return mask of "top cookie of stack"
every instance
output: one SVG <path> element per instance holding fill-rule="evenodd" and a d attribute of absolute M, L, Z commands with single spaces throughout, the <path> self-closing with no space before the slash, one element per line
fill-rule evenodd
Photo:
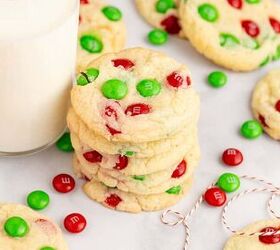
<path fill-rule="evenodd" d="M 198 162 L 199 154 L 199 148 L 197 138 L 197 124 L 199 113 L 199 97 L 193 88 L 190 73 L 186 67 L 163 54 L 142 48 L 135 48 L 122 51 L 118 53 L 106 54 L 91 62 L 77 77 L 77 83 L 73 88 L 71 95 L 72 106 L 68 115 L 68 123 L 75 152 L 74 166 L 77 174 L 91 180 L 85 186 L 86 193 L 92 198 L 112 208 L 112 204 L 104 201 L 112 195 L 117 202 L 113 208 L 133 212 L 157 210 L 173 204 L 182 198 L 190 184 L 193 171 Z"/>

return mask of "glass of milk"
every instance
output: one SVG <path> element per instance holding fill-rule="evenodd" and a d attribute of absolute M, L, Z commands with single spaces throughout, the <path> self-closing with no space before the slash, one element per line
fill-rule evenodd
<path fill-rule="evenodd" d="M 0 155 L 9 156 L 32 153 L 43 149 L 54 143 L 64 131 L 66 126 L 66 116 L 69 99 L 69 93 L 73 80 L 75 66 L 79 4 L 79 0 L 0 0 Z"/>

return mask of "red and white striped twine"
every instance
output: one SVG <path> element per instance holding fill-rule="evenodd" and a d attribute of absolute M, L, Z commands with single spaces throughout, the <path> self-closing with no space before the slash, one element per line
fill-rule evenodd
<path fill-rule="evenodd" d="M 250 176 L 244 175 L 244 176 L 239 177 L 243 179 L 256 181 L 264 185 L 268 186 L 268 187 L 248 189 L 232 197 L 226 204 L 223 209 L 221 218 L 223 226 L 233 233 L 243 236 L 261 236 L 276 235 L 280 234 L 280 230 L 273 232 L 260 232 L 248 233 L 236 230 L 235 230 L 228 224 L 227 219 L 227 213 L 232 203 L 239 198 L 246 195 L 251 193 L 262 192 L 267 192 L 272 194 L 267 204 L 268 210 L 273 217 L 280 219 L 280 216 L 273 210 L 272 205 L 273 200 L 276 195 L 280 195 L 280 188 L 271 183 L 261 178 Z M 166 225 L 173 227 L 180 224 L 183 224 L 185 231 L 185 235 L 184 250 L 187 250 L 190 243 L 190 229 L 188 225 L 188 221 L 199 208 L 205 199 L 203 198 L 204 194 L 202 194 L 191 209 L 186 215 L 172 210 L 168 210 L 164 212 L 161 216 L 161 221 Z M 205 190 L 215 185 L 214 183 Z M 171 216 L 176 218 L 171 219 Z"/>

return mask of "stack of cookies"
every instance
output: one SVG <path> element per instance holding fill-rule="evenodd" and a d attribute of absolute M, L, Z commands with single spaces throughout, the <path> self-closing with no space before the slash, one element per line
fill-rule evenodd
<path fill-rule="evenodd" d="M 188 191 L 191 185 L 194 170 L 198 163 L 200 154 L 197 135 L 197 124 L 200 108 L 199 98 L 192 86 L 192 81 L 188 69 L 183 65 L 168 57 L 163 54 L 142 48 L 132 48 L 116 53 L 106 54 L 91 62 L 87 66 L 77 77 L 77 83 L 73 88 L 71 95 L 72 106 L 68 115 L 68 124 L 71 134 L 72 143 L 75 150 L 74 161 L 74 168 L 77 175 L 86 179 L 84 190 L 89 197 L 106 206 L 113 209 L 131 212 L 150 211 L 158 210 L 172 205 L 179 201 Z"/>

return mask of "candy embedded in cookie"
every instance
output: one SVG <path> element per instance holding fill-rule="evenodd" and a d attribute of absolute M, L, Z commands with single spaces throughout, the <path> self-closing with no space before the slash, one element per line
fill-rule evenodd
<path fill-rule="evenodd" d="M 17 204 L 0 204 L 0 227 L 4 230 L 1 230 L 0 235 L 0 246 L 5 246 L 5 249 L 14 249 L 29 250 L 33 249 L 44 250 L 67 250 L 68 248 L 64 239 L 63 238 L 62 233 L 58 226 L 49 219 L 42 215 L 41 215 L 27 207 Z"/>
<path fill-rule="evenodd" d="M 279 220 L 276 219 L 272 220 L 266 220 L 255 222 L 238 231 L 243 232 L 246 235 L 234 235 L 230 237 L 225 246 L 223 250 L 244 250 L 242 249 L 251 250 L 262 250 L 275 249 L 275 250 L 280 248 L 280 238 L 279 234 L 280 224 Z M 261 235 L 256 235 L 255 233 L 259 233 Z M 248 234 L 255 234 L 251 236 Z"/>
<path fill-rule="evenodd" d="M 121 10 L 113 6 L 107 5 L 100 0 L 80 0 L 80 18 L 78 40 L 78 47 L 77 70 L 78 72 L 84 69 L 89 62 L 95 58 L 105 53 L 118 51 L 123 48 L 125 43 L 126 31 L 122 16 Z"/>
<path fill-rule="evenodd" d="M 178 35 L 183 37 L 183 33 L 181 32 L 181 28 L 180 21 L 178 17 L 178 12 L 180 1 L 178 0 L 151 0 L 147 1 L 143 0 L 136 0 L 136 4 L 138 9 L 140 13 L 145 19 L 149 23 L 156 28 L 164 31 L 172 35 Z"/>
<path fill-rule="evenodd" d="M 270 61 L 279 59 L 280 31 L 279 19 L 280 13 L 280 7 L 276 2 L 270 1 L 251 1 L 239 0 L 217 1 L 190 0 L 182 2 L 180 9 L 180 17 L 183 30 L 186 35 L 192 44 L 198 51 L 217 64 L 236 71 L 249 71 L 265 65 Z"/>

